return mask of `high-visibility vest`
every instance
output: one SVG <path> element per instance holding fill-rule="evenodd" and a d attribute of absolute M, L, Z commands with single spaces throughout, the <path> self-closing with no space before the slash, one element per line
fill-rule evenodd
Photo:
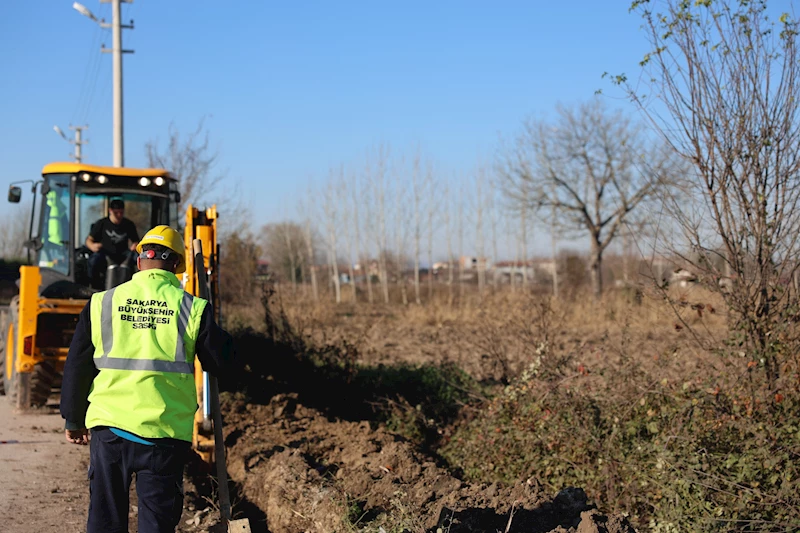
<path fill-rule="evenodd" d="M 57 246 L 64 246 L 67 239 L 63 234 L 65 227 L 64 222 L 67 214 L 66 208 L 60 198 L 53 189 L 46 196 L 49 209 L 48 220 L 48 230 L 47 241 Z"/>
<path fill-rule="evenodd" d="M 106 426 L 119 428 L 145 438 L 172 438 L 188 441 L 192 439 L 193 419 L 197 406 L 194 372 L 195 347 L 202 313 L 208 301 L 193 296 L 182 290 L 176 275 L 163 270 L 151 269 L 136 273 L 130 281 L 110 290 L 93 294 L 90 305 L 92 341 L 95 347 L 94 362 L 99 372 L 94 379 L 88 399 L 90 403 L 86 416 L 86 427 Z"/>

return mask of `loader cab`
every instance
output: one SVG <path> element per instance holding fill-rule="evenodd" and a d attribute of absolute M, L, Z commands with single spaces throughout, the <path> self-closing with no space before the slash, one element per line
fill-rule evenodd
<path fill-rule="evenodd" d="M 115 199 L 123 200 L 125 207 L 124 217 L 132 221 L 140 238 L 152 227 L 162 224 L 178 227 L 179 221 L 177 210 L 180 199 L 176 180 L 163 169 L 137 169 L 93 166 L 75 163 L 54 163 L 43 167 L 42 181 L 33 183 L 34 198 L 31 216 L 30 237 L 26 244 L 30 264 L 40 267 L 42 278 L 42 291 L 57 285 L 71 294 L 50 294 L 51 297 L 79 297 L 90 292 L 90 288 L 110 288 L 130 279 L 136 264 L 121 265 L 110 261 L 107 268 L 99 273 L 101 279 L 92 279 L 89 274 L 89 261 L 93 253 L 84 245 L 94 223 L 109 215 L 109 203 Z M 12 186 L 9 192 L 9 201 L 20 201 L 21 188 Z"/>

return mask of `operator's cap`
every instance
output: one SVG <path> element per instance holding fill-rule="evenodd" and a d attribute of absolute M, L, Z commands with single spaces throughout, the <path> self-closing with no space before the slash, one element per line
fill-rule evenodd
<path fill-rule="evenodd" d="M 117 198 L 113 199 L 109 202 L 109 209 L 124 209 L 124 202 L 122 199 Z"/>

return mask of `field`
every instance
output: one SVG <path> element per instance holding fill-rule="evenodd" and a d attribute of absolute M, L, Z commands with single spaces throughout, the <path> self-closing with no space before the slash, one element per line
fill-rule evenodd
<path fill-rule="evenodd" d="M 236 331 L 238 351 L 247 361 L 246 373 L 223 381 L 229 468 L 239 502 L 235 508 L 261 531 L 546 531 L 575 528 L 579 531 L 796 531 L 800 526 L 797 460 L 799 451 L 797 354 L 786 353 L 778 389 L 765 387 L 760 361 L 753 361 L 733 344 L 720 298 L 696 289 L 668 293 L 610 292 L 600 303 L 580 295 L 554 302 L 549 296 L 507 292 L 487 293 L 481 300 L 469 290 L 454 301 L 437 294 L 423 305 L 312 302 L 308 296 L 280 286 L 265 286 L 262 295 L 226 309 L 226 324 Z M 191 510 L 205 508 L 214 487 L 198 480 L 190 492 Z M 188 532 L 204 527 L 203 512 L 184 526 Z"/>

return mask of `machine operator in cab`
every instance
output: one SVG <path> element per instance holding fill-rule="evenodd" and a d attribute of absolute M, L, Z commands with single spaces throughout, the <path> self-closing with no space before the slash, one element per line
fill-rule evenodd
<path fill-rule="evenodd" d="M 138 233 L 135 225 L 132 221 L 124 217 L 124 203 L 122 199 L 112 199 L 109 204 L 109 212 L 108 216 L 99 220 L 92 225 L 90 232 L 85 241 L 85 245 L 92 253 L 89 259 L 89 274 L 93 288 L 102 288 L 101 276 L 110 262 L 118 265 L 127 264 L 131 265 L 135 259 L 135 252 L 139 239 Z"/>

